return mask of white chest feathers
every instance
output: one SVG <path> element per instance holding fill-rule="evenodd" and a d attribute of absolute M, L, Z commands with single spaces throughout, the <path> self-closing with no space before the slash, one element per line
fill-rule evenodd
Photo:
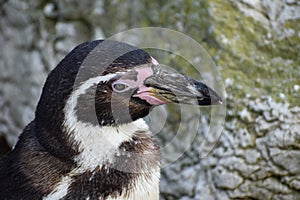
<path fill-rule="evenodd" d="M 116 196 L 116 195 L 104 197 L 100 197 L 96 199 L 105 200 L 158 200 L 159 198 L 159 183 L 160 173 L 159 169 L 156 171 L 154 171 L 150 174 L 140 174 L 131 185 L 131 187 L 126 190 L 122 191 L 121 195 Z M 68 177 L 62 177 L 61 181 L 57 184 L 54 190 L 49 194 L 42 199 L 44 200 L 57 200 L 62 199 L 67 196 L 70 189 L 70 187 L 72 183 L 72 179 L 69 175 Z M 88 195 L 85 199 L 93 200 L 94 198 Z"/>

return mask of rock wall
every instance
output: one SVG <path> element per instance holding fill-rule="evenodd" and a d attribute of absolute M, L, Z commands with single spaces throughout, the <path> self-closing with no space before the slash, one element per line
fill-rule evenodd
<path fill-rule="evenodd" d="M 104 38 L 120 31 L 135 27 L 156 26 L 174 29 L 189 35 L 202 44 L 220 68 L 227 94 L 227 115 L 223 133 L 214 149 L 203 159 L 199 154 L 199 146 L 203 140 L 202 135 L 209 127 L 209 120 L 205 114 L 207 110 L 200 110 L 204 113 L 201 117 L 202 125 L 188 150 L 176 161 L 162 169 L 161 192 L 161 199 L 220 199 L 224 200 L 229 199 L 300 199 L 300 109 L 299 105 L 300 93 L 300 31 L 300 3 L 295 0 L 238 0 L 170 1 L 164 2 L 142 1 L 132 1 L 128 3 L 119 0 L 113 1 L 41 1 L 4 0 L 0 2 L 0 42 L 1 46 L 0 51 L 0 135 L 5 137 L 10 145 L 14 145 L 20 132 L 34 117 L 34 110 L 47 74 L 69 50 L 78 44 L 87 40 Z M 167 157 L 163 157 L 161 162 L 165 162 L 182 147 L 182 141 L 174 141 Z M 172 134 L 157 134 L 162 145 L 172 139 Z M 166 126 L 162 133 L 173 131 L 172 127 Z"/>

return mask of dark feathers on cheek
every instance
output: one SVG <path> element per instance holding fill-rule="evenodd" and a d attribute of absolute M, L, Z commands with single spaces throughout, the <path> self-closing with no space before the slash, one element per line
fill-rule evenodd
<path fill-rule="evenodd" d="M 119 93 L 113 91 L 111 86 L 113 81 L 111 81 L 105 84 L 98 84 L 95 96 L 95 109 L 97 117 L 98 124 L 103 125 L 114 125 L 128 123 L 144 117 L 148 114 L 152 106 L 145 101 L 138 98 L 133 98 L 132 95 L 136 92 L 136 88 L 129 90 L 125 92 Z"/>

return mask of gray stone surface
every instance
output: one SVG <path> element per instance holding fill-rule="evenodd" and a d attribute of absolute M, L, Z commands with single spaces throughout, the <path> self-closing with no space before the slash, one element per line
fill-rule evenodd
<path fill-rule="evenodd" d="M 300 42 L 300 5 L 298 1 L 288 0 L 239 0 L 181 1 L 157 2 L 153 1 L 124 3 L 123 1 L 44 1 L 40 3 L 36 1 L 7 0 L 0 3 L 0 134 L 5 136 L 10 144 L 14 145 L 20 132 L 34 117 L 34 110 L 47 74 L 75 45 L 88 40 L 103 38 L 132 27 L 149 26 L 166 27 L 182 31 L 199 41 L 213 57 L 221 70 L 227 94 L 227 115 L 223 132 L 213 150 L 207 149 L 210 153 L 203 158 L 200 150 L 207 151 L 201 145 L 209 126 L 209 109 L 201 109 L 201 125 L 196 135 L 176 135 L 176 118 L 166 122 L 164 128 L 157 136 L 162 148 L 163 157 L 162 163 L 166 164 L 162 170 L 161 189 L 161 199 L 203 200 L 250 199 L 300 200 L 300 111 L 299 103 L 300 67 L 299 56 Z M 189 133 L 194 124 L 191 119 L 200 117 L 192 114 L 187 118 L 182 120 L 182 133 Z M 166 108 L 171 116 L 176 116 L 178 110 Z M 156 127 L 155 132 L 161 130 Z"/>

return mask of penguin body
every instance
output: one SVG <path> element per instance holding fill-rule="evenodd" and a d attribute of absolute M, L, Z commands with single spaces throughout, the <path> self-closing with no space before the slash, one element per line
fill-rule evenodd
<path fill-rule="evenodd" d="M 81 44 L 69 53 L 48 76 L 39 102 L 36 109 L 35 118 L 24 130 L 13 150 L 0 160 L 0 196 L 6 199 L 92 199 L 115 200 L 127 199 L 136 200 L 144 199 L 155 200 L 159 198 L 160 159 L 159 148 L 148 127 L 142 119 L 150 112 L 153 107 L 166 103 L 181 103 L 201 105 L 219 104 L 221 101 L 217 93 L 205 85 L 181 74 L 174 74 L 161 68 L 156 60 L 144 51 L 124 43 L 106 40 L 99 40 Z"/>

